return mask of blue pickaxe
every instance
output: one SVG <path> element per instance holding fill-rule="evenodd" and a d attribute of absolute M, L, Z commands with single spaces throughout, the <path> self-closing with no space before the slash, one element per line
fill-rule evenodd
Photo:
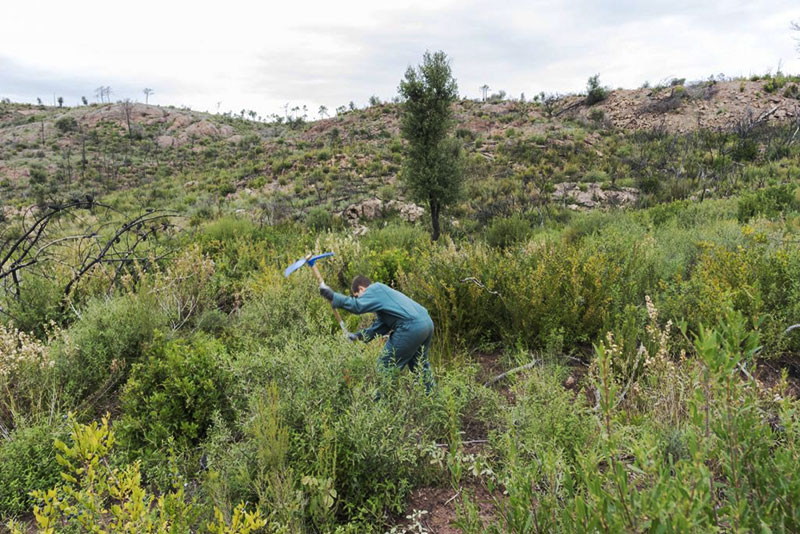
<path fill-rule="evenodd" d="M 314 273 L 320 284 L 324 284 L 324 281 L 315 263 L 319 260 L 326 257 L 332 256 L 333 252 L 328 252 L 314 256 L 310 254 L 303 258 L 295 262 L 285 269 L 284 274 L 286 278 L 304 265 L 308 265 Z M 336 318 L 346 337 L 349 333 L 349 332 L 337 309 L 331 305 Z"/>

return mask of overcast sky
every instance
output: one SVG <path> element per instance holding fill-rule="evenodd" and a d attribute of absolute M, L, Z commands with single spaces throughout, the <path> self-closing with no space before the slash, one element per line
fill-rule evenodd
<path fill-rule="evenodd" d="M 515 97 L 545 92 L 577 92 L 583 90 L 588 77 L 598 72 L 604 86 L 632 88 L 677 77 L 697 80 L 721 73 L 730 76 L 777 71 L 800 73 L 800 54 L 790 21 L 800 21 L 800 0 L 639 0 L 489 1 L 413 0 L 405 2 L 349 0 L 261 2 L 233 0 L 220 2 L 156 0 L 134 2 L 4 0 L 0 13 L 0 96 L 19 102 L 51 101 L 61 95 L 69 106 L 79 103 L 82 95 L 94 102 L 97 86 L 112 86 L 112 99 L 144 100 L 143 88 L 153 88 L 150 103 L 191 107 L 203 111 L 253 110 L 262 116 L 283 112 L 284 104 L 309 106 L 311 119 L 321 104 L 332 110 L 353 101 L 361 108 L 372 94 L 385 101 L 392 98 L 407 66 L 418 65 L 425 50 L 447 52 L 462 96 L 479 97 L 482 84 Z"/>

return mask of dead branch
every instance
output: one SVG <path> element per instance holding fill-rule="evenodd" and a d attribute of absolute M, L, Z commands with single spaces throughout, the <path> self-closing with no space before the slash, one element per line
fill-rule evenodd
<path fill-rule="evenodd" d="M 135 262 L 157 261 L 169 255 L 171 251 L 155 253 L 158 235 L 175 228 L 171 221 L 177 214 L 165 211 L 148 209 L 136 216 L 128 216 L 109 206 L 96 202 L 90 194 L 85 197 L 64 202 L 52 201 L 45 206 L 31 207 L 22 216 L 19 233 L 10 231 L 0 236 L 0 298 L 13 298 L 19 302 L 24 279 L 31 276 L 55 279 L 55 266 L 65 267 L 72 274 L 63 289 L 65 307 L 76 284 L 98 264 L 116 265 L 114 280 L 116 282 L 123 268 Z M 72 231 L 76 227 L 82 227 L 81 231 Z M 2 313 L 8 314 L 8 310 L 0 308 Z M 148 241 L 154 244 L 143 245 Z"/>
<path fill-rule="evenodd" d="M 490 441 L 487 439 L 474 439 L 472 440 L 461 441 L 461 445 L 466 445 L 485 444 Z M 449 444 L 445 443 L 435 443 L 435 446 L 441 448 L 446 448 L 450 446 Z"/>
<path fill-rule="evenodd" d="M 536 360 L 532 360 L 532 361 L 528 363 L 505 372 L 490 379 L 484 383 L 485 388 L 509 376 L 525 370 L 530 369 L 542 363 Z"/>
<path fill-rule="evenodd" d="M 499 292 L 490 290 L 488 287 L 475 277 L 468 277 L 459 281 L 462 283 L 472 282 L 489 293 L 496 296 L 501 296 Z"/>
<path fill-rule="evenodd" d="M 554 114 L 556 118 L 572 110 L 581 106 L 581 105 L 585 102 L 581 99 L 563 108 Z"/>

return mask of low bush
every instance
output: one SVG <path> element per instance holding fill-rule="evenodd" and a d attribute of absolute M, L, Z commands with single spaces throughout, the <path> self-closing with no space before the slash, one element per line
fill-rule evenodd
<path fill-rule="evenodd" d="M 193 532 L 202 523 L 209 534 L 251 534 L 266 525 L 259 512 L 246 512 L 244 504 L 240 504 L 227 519 L 219 509 L 214 509 L 213 519 L 202 520 L 202 511 L 196 501 L 189 499 L 177 473 L 173 470 L 173 488 L 157 496 L 143 487 L 138 464 L 130 464 L 119 467 L 110 467 L 115 463 L 112 453 L 116 438 L 106 415 L 101 422 L 81 425 L 73 421 L 68 443 L 59 440 L 55 442 L 62 481 L 45 490 L 34 490 L 31 495 L 36 503 L 33 509 L 36 525 L 40 532 L 56 532 L 56 527 L 65 532 L 96 532 L 100 524 L 110 534 L 134 532 Z M 22 534 L 28 530 L 13 521 L 8 525 L 11 534 Z"/>
<path fill-rule="evenodd" d="M 600 83 L 599 78 L 599 74 L 595 74 L 588 79 L 587 84 L 587 95 L 585 101 L 588 106 L 591 106 L 604 100 L 608 97 L 609 92 L 607 88 L 603 87 Z"/>
<path fill-rule="evenodd" d="M 46 329 L 51 322 L 63 325 L 69 315 L 65 310 L 63 289 L 58 280 L 51 280 L 32 276 L 21 285 L 19 298 L 9 299 L 7 308 L 9 316 L 13 318 L 15 326 L 24 332 L 32 332 L 38 339 L 46 339 Z"/>
<path fill-rule="evenodd" d="M 481 479 L 490 493 L 503 487 L 503 495 L 494 497 L 499 516 L 487 529 L 497 532 L 569 532 L 710 531 L 722 524 L 744 531 L 757 531 L 767 524 L 772 531 L 789 532 L 797 530 L 800 516 L 792 505 L 798 497 L 800 489 L 792 470 L 799 428 L 795 400 L 785 396 L 785 382 L 770 391 L 741 373 L 741 368 L 751 368 L 759 345 L 758 332 L 749 329 L 743 315 L 728 309 L 714 329 L 701 329 L 691 346 L 697 359 L 677 361 L 667 337 L 642 354 L 649 373 L 631 381 L 621 380 L 613 371 L 620 349 L 614 336 L 597 345 L 585 392 L 591 400 L 589 406 L 558 387 L 557 375 L 545 369 L 532 374 L 533 393 L 545 396 L 528 405 L 522 397 L 508 433 L 494 438 L 495 448 L 502 452 L 498 462 L 490 462 Z M 459 521 L 465 533 L 485 532 L 487 525 L 475 521 L 475 503 L 467 498 Z M 556 406 L 554 413 L 541 412 L 544 399 Z M 657 314 L 651 314 L 653 333 L 660 337 Z"/>
<path fill-rule="evenodd" d="M 742 194 L 738 201 L 738 212 L 737 217 L 740 222 L 747 222 L 752 218 L 758 216 L 762 216 L 770 218 L 774 218 L 790 210 L 795 211 L 800 209 L 800 200 L 798 197 L 796 186 L 787 184 L 770 187 L 752 192 Z"/>
<path fill-rule="evenodd" d="M 503 249 L 523 242 L 532 234 L 532 229 L 529 221 L 521 215 L 515 214 L 507 218 L 498 218 L 494 219 L 487 229 L 486 237 L 488 245 Z"/>
<path fill-rule="evenodd" d="M 145 348 L 153 339 L 155 331 L 164 326 L 164 319 L 153 299 L 145 293 L 123 295 L 109 299 L 98 299 L 91 301 L 82 313 L 81 319 L 69 328 L 66 336 L 54 349 L 55 373 L 60 377 L 66 396 L 79 402 L 92 395 L 95 402 L 102 396 L 117 389 L 124 382 L 131 365 L 141 357 Z"/>
<path fill-rule="evenodd" d="M 74 131 L 78 129 L 78 125 L 77 121 L 74 117 L 70 116 L 64 116 L 55 121 L 55 127 L 62 133 L 66 133 Z"/>
<path fill-rule="evenodd" d="M 322 207 L 313 207 L 306 216 L 306 225 L 314 231 L 321 231 L 330 230 L 333 225 L 333 217 L 329 209 Z"/>
<path fill-rule="evenodd" d="M 60 481 L 60 470 L 53 447 L 54 439 L 66 439 L 66 429 L 60 425 L 44 422 L 39 424 L 17 428 L 8 437 L 0 440 L 0 517 L 6 518 L 23 515 L 30 510 L 35 500 L 28 494 L 33 491 L 48 489 Z"/>
<path fill-rule="evenodd" d="M 220 425 L 216 425 L 206 445 L 214 472 L 208 489 L 218 502 L 232 503 L 242 499 L 258 499 L 264 513 L 284 525 L 311 525 L 319 531 L 332 531 L 336 523 L 343 521 L 362 525 L 366 532 L 382 522 L 387 511 L 400 512 L 409 490 L 428 476 L 426 464 L 420 456 L 419 444 L 428 444 L 436 435 L 430 432 L 430 407 L 435 400 L 426 396 L 423 387 L 410 375 L 400 377 L 393 387 L 383 383 L 374 368 L 375 347 L 337 342 L 320 335 L 302 336 L 287 332 L 279 344 L 237 354 L 234 367 L 239 399 L 249 399 L 241 417 L 247 421 L 244 439 L 237 439 Z M 384 397 L 376 403 L 373 399 L 377 387 L 382 387 Z M 295 500 L 295 491 L 302 492 L 303 500 Z"/>
<path fill-rule="evenodd" d="M 585 449 L 592 433 L 584 408 L 580 402 L 576 402 L 571 392 L 561 385 L 566 377 L 566 371 L 555 369 L 537 369 L 518 381 L 513 389 L 517 402 L 506 414 L 508 421 L 508 437 L 515 442 L 515 461 L 532 461 L 546 451 L 558 451 L 569 461 Z"/>
<path fill-rule="evenodd" d="M 220 413 L 224 419 L 229 419 L 232 413 L 228 395 L 231 388 L 227 353 L 223 345 L 209 337 L 199 334 L 187 340 L 179 339 L 168 341 L 156 339 L 149 349 L 146 359 L 134 364 L 121 396 L 123 416 L 118 426 L 121 440 L 127 449 L 145 454 L 155 451 L 165 446 L 168 440 L 174 443 L 179 450 L 186 450 L 203 440 L 216 412 Z"/>

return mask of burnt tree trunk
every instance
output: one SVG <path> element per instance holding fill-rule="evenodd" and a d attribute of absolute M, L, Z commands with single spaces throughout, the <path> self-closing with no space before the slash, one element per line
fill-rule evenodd
<path fill-rule="evenodd" d="M 439 202 L 432 200 L 431 199 L 429 203 L 431 215 L 432 231 L 432 241 L 437 241 L 440 236 L 440 218 L 441 206 Z"/>

